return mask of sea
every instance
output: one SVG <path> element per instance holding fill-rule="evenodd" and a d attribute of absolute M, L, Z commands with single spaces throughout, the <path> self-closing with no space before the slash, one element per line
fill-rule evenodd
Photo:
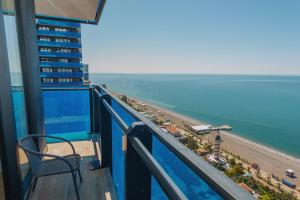
<path fill-rule="evenodd" d="M 166 74 L 90 74 L 91 81 L 96 84 L 106 84 L 110 90 L 146 101 L 153 104 L 190 117 L 203 122 L 216 126 L 225 124 L 233 127 L 231 133 L 272 148 L 295 157 L 300 158 L 300 76 L 281 76 L 249 75 L 192 75 L 186 74 L 182 75 Z"/>

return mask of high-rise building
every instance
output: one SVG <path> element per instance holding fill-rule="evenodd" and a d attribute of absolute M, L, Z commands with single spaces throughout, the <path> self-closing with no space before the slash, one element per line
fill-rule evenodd
<path fill-rule="evenodd" d="M 37 24 L 38 46 L 39 50 L 40 72 L 42 86 L 82 86 L 87 82 L 84 78 L 82 59 L 81 46 L 81 27 L 79 23 L 68 22 L 64 21 L 49 20 L 43 19 L 38 19 Z"/>

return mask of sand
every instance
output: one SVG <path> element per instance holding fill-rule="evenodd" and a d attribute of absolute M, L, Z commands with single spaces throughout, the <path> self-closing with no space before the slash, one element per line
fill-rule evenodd
<path fill-rule="evenodd" d="M 247 160 L 252 163 L 253 162 L 257 163 L 264 172 L 272 173 L 280 178 L 284 178 L 294 183 L 300 188 L 300 159 L 296 158 L 273 149 L 265 146 L 243 138 L 226 131 L 221 131 L 220 133 L 223 141 L 222 145 L 224 149 Z M 183 123 L 192 125 L 201 124 L 206 124 L 187 116 L 182 115 L 177 113 L 151 104 L 151 103 L 143 101 L 147 104 L 147 109 L 153 111 L 151 112 L 156 113 L 159 111 L 164 114 L 166 118 L 168 118 L 183 128 Z M 285 175 L 285 170 L 289 168 L 293 169 L 295 172 L 296 178 L 290 178 Z M 213 132 L 204 136 L 204 140 L 213 141 L 215 136 Z M 141 100 L 135 99 L 139 102 Z"/>

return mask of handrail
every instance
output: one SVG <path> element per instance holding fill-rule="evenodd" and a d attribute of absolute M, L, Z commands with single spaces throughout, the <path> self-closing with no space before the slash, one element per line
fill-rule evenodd
<path fill-rule="evenodd" d="M 140 140 L 136 137 L 133 137 L 129 139 L 132 144 L 132 145 L 145 165 L 148 169 L 154 176 L 168 197 L 169 199 L 176 200 L 186 200 L 188 199 L 182 192 L 166 172 L 155 159 L 149 152 L 147 149 Z"/>
<path fill-rule="evenodd" d="M 129 127 L 127 125 L 122 119 L 113 109 L 108 103 L 105 99 L 102 99 L 102 101 L 104 105 L 107 110 L 116 121 L 120 126 L 123 130 L 124 131 L 126 131 Z"/>
<path fill-rule="evenodd" d="M 252 195 L 245 191 L 241 188 L 235 183 L 201 158 L 195 154 L 189 149 L 185 147 L 176 140 L 171 139 L 172 136 L 167 135 L 159 128 L 155 125 L 148 119 L 142 115 L 110 93 L 107 89 L 100 85 L 99 87 L 101 91 L 102 91 L 112 99 L 122 106 L 125 110 L 134 116 L 137 120 L 145 123 L 148 131 L 152 134 L 180 159 L 189 167 L 200 177 L 208 183 L 212 187 L 223 197 L 226 199 L 254 199 Z M 114 112 L 109 104 L 109 108 Z M 95 88 L 96 92 L 98 90 Z"/>
<path fill-rule="evenodd" d="M 95 88 L 94 90 L 96 93 L 98 97 L 99 97 L 106 109 L 110 114 L 116 121 L 120 126 L 124 132 L 123 133 L 129 128 L 128 126 L 122 119 L 114 110 L 105 99 L 105 95 L 109 95 L 105 93 L 106 94 L 100 94 L 100 92 Z"/>
<path fill-rule="evenodd" d="M 100 99 L 101 97 L 102 99 L 102 96 L 99 91 L 95 88 L 94 87 L 94 91 Z"/>

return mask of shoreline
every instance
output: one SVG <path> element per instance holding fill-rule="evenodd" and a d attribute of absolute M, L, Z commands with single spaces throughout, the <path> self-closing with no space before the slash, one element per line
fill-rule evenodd
<path fill-rule="evenodd" d="M 234 134 L 235 132 L 224 131 L 220 131 L 221 134 L 224 134 L 230 137 L 241 140 L 250 144 L 258 146 L 260 148 L 262 148 L 272 153 L 276 153 L 276 154 L 286 158 L 300 162 L 300 158 L 298 158 L 294 156 L 271 147 L 261 143 L 253 141 L 253 140 Z M 194 124 L 208 124 L 210 123 L 206 122 L 187 116 L 183 114 L 178 113 L 175 111 L 169 110 L 169 109 L 158 106 L 148 101 L 139 99 L 134 97 L 129 97 L 132 99 L 147 103 L 148 105 L 169 114 L 169 115 L 173 115 L 179 118 L 183 119 L 183 121 L 191 121 L 193 125 Z"/>
<path fill-rule="evenodd" d="M 300 184 L 300 159 L 286 153 L 265 145 L 256 142 L 227 131 L 219 131 L 223 141 L 221 146 L 228 151 L 245 159 L 250 162 L 254 162 L 258 164 L 263 171 L 274 174 L 279 177 L 287 179 L 292 182 L 299 186 Z M 138 98 L 129 96 L 130 98 L 139 102 L 145 103 L 147 108 L 151 108 L 149 109 L 159 111 L 172 120 L 175 124 L 179 125 L 185 122 L 188 124 L 207 124 L 209 123 L 198 120 L 186 115 L 178 113 L 175 111 L 169 110 L 166 108 L 155 105 L 151 102 L 146 100 L 142 100 Z M 285 175 L 285 170 L 289 168 L 294 170 L 296 174 L 296 178 L 290 178 Z M 212 133 L 203 135 L 202 137 L 208 141 L 213 141 L 215 135 Z"/>

